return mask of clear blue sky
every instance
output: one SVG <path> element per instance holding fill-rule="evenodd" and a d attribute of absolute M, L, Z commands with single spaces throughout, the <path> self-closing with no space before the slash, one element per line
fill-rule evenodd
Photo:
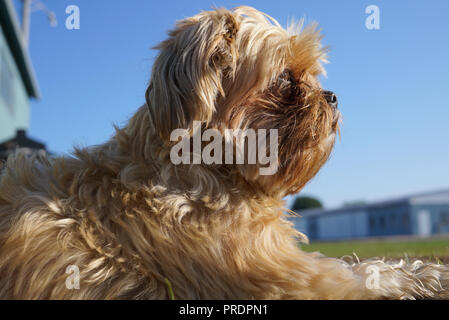
<path fill-rule="evenodd" d="M 32 103 L 31 135 L 46 142 L 50 150 L 58 153 L 69 152 L 73 145 L 101 144 L 113 134 L 112 123 L 123 124 L 144 101 L 144 96 L 155 52 L 150 48 L 166 37 L 166 32 L 177 20 L 194 14 L 213 5 L 228 7 L 245 4 L 253 6 L 270 14 L 285 26 L 292 17 L 318 21 L 325 35 L 324 43 L 331 46 L 328 78 L 323 80 L 323 86 L 338 93 L 344 120 L 341 138 L 329 162 L 312 182 L 305 188 L 304 193 L 319 197 L 330 208 L 347 201 L 364 199 L 369 201 L 417 192 L 449 187 L 449 18 L 449 0 L 433 1 L 324 1 L 190 1 L 98 0 L 40 0 L 58 15 L 59 24 L 55 29 L 49 26 L 43 13 L 37 12 L 32 14 L 30 49 L 42 93 L 41 101 Z M 72 4 L 78 5 L 81 12 L 81 29 L 69 31 L 65 27 L 65 7 Z M 365 7 L 374 3 L 380 7 L 380 30 L 373 31 L 365 29 Z"/>

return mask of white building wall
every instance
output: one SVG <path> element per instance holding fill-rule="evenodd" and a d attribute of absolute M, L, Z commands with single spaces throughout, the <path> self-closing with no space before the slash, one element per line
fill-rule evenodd
<path fill-rule="evenodd" d="M 14 137 L 18 129 L 28 129 L 29 125 L 29 119 L 30 115 L 28 94 L 27 93 L 19 71 L 4 36 L 2 29 L 0 25 L 0 59 L 4 59 L 11 75 L 9 79 L 12 90 L 12 105 L 9 104 L 0 93 L 0 143 Z M 5 72 L 2 68 L 3 62 L 0 60 L 0 73 Z"/>

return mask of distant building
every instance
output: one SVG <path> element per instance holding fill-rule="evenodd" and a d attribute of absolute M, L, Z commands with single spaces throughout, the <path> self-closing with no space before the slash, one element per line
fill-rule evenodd
<path fill-rule="evenodd" d="M 46 149 L 44 145 L 25 136 L 29 126 L 30 111 L 29 104 L 29 99 L 34 98 L 39 99 L 39 91 L 37 83 L 27 50 L 24 45 L 20 28 L 13 4 L 10 0 L 1 0 L 0 3 L 0 159 L 5 158 L 17 148 L 25 148 L 31 151 Z"/>
<path fill-rule="evenodd" d="M 306 234 L 310 240 L 339 240 L 372 237 L 411 235 L 427 237 L 428 236 L 449 233 L 449 190 L 432 192 L 385 201 L 327 210 L 323 209 L 312 209 L 299 212 L 302 217 L 293 220 L 298 230 Z"/>

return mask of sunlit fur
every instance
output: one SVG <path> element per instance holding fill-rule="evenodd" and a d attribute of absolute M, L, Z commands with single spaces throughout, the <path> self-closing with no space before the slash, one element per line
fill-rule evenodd
<path fill-rule="evenodd" d="M 428 298 L 444 297 L 448 284 L 448 267 L 434 264 L 389 263 L 379 260 L 347 262 L 301 251 L 297 240 L 307 241 L 288 221 L 282 198 L 298 191 L 314 176 L 330 155 L 338 129 L 339 113 L 324 100 L 317 77 L 324 72 L 325 50 L 320 43 L 321 38 L 315 26 L 304 27 L 299 22 L 285 30 L 275 20 L 252 8 L 241 7 L 231 11 L 219 8 L 179 21 L 167 40 L 156 47 L 160 52 L 154 63 L 145 105 L 104 145 L 74 150 L 73 156 L 54 157 L 50 159 L 18 154 L 8 159 L 0 177 L 0 298 L 53 299 L 169 299 L 168 279 L 176 299 L 329 299 Z M 229 129 L 279 129 L 279 171 L 273 176 L 259 176 L 256 165 L 173 165 L 170 160 L 170 132 L 177 128 L 192 129 L 193 120 L 202 121 L 204 128 Z M 71 265 L 78 266 L 81 274 L 80 289 L 66 288 L 66 268 Z M 366 285 L 369 275 L 367 268 L 374 265 L 380 269 L 379 289 L 369 289 Z"/>

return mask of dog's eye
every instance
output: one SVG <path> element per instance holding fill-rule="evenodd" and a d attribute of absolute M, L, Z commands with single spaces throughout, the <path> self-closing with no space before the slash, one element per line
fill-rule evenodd
<path fill-rule="evenodd" d="M 277 84 L 280 89 L 285 88 L 291 87 L 296 85 L 296 81 L 294 76 L 291 70 L 287 69 L 280 74 L 277 80 Z"/>
<path fill-rule="evenodd" d="M 294 75 L 292 71 L 288 69 L 286 69 L 279 75 L 276 81 L 276 89 L 283 98 L 289 98 L 293 96 L 297 93 L 297 82 Z"/>

